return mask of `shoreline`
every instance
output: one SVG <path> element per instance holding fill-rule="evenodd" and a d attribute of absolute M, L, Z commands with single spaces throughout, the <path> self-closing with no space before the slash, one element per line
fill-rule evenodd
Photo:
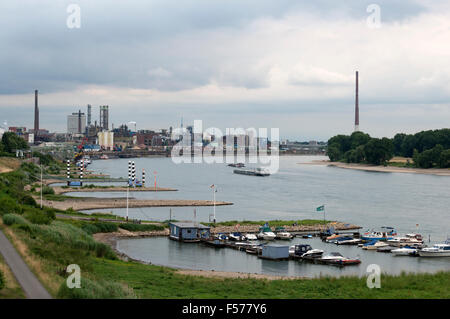
<path fill-rule="evenodd" d="M 74 192 L 127 192 L 127 187 L 116 186 L 114 187 L 98 187 L 90 188 L 86 187 L 74 188 L 75 187 L 64 188 L 60 186 L 52 186 L 53 189 L 56 195 Z M 157 187 L 156 189 L 153 187 L 130 187 L 128 192 L 145 192 L 178 191 L 178 189 L 162 187 Z"/>
<path fill-rule="evenodd" d="M 109 198 L 87 197 L 81 197 L 77 198 L 73 198 L 67 199 L 61 201 L 43 200 L 43 205 L 46 206 L 62 210 L 66 210 L 70 208 L 76 211 L 83 210 L 107 209 L 110 208 L 127 208 L 127 199 L 122 197 L 118 198 Z M 209 200 L 178 200 L 174 199 L 168 200 L 138 200 L 133 198 L 129 198 L 128 203 L 128 208 L 158 207 L 179 207 L 183 206 L 187 207 L 208 206 L 214 206 L 214 202 Z M 231 202 L 216 201 L 215 206 L 234 205 Z M 35 200 L 39 201 L 41 200 L 34 195 Z"/>
<path fill-rule="evenodd" d="M 440 169 L 432 168 L 428 169 L 416 168 L 398 167 L 392 166 L 385 166 L 365 164 L 351 163 L 333 162 L 325 160 L 317 160 L 312 162 L 302 163 L 297 163 L 303 165 L 323 165 L 347 169 L 359 170 L 371 172 L 394 173 L 408 173 L 429 175 L 444 176 L 450 176 L 450 169 Z"/>

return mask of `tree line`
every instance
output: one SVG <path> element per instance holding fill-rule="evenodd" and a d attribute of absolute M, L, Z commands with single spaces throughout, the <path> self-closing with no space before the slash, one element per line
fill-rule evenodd
<path fill-rule="evenodd" d="M 392 139 L 388 138 L 373 138 L 368 134 L 361 132 L 355 132 L 350 135 L 337 135 L 329 139 L 327 153 L 331 161 L 343 161 L 349 163 L 365 163 L 377 165 L 387 165 L 387 162 L 394 156 L 399 156 L 412 158 L 414 166 L 422 168 L 430 168 L 434 167 L 445 168 L 450 168 L 450 129 L 441 129 L 424 131 L 414 134 L 397 133 Z"/>

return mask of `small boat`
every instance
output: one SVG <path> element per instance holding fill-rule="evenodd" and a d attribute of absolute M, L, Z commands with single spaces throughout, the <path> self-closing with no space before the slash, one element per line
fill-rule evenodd
<path fill-rule="evenodd" d="M 233 170 L 233 173 L 238 174 L 256 176 L 269 176 L 270 174 L 270 173 L 267 169 L 263 168 L 257 168 L 255 169 L 245 169 Z"/>
<path fill-rule="evenodd" d="M 250 240 L 251 241 L 256 240 L 258 239 L 256 235 L 247 233 L 246 235 L 245 233 L 245 236 L 246 240 Z"/>
<path fill-rule="evenodd" d="M 257 237 L 258 239 L 269 240 L 273 240 L 277 237 L 276 236 L 272 231 L 271 228 L 266 225 L 259 229 L 259 234 L 258 232 Z"/>
<path fill-rule="evenodd" d="M 316 258 L 322 257 L 323 251 L 324 250 L 314 249 L 309 245 L 305 244 L 301 244 L 299 245 L 295 245 L 290 247 L 290 255 L 295 256 L 296 256 L 307 259 Z"/>
<path fill-rule="evenodd" d="M 222 240 L 215 238 L 209 238 L 207 239 L 202 239 L 201 242 L 206 245 L 209 246 L 216 248 L 224 248 L 225 246 L 225 242 Z"/>
<path fill-rule="evenodd" d="M 301 236 L 303 237 L 301 238 L 308 239 L 314 237 L 310 234 L 306 234 Z"/>
<path fill-rule="evenodd" d="M 328 255 L 324 256 L 318 260 L 328 264 L 343 265 L 341 266 L 348 265 L 354 265 L 359 264 L 362 262 L 358 259 L 353 259 L 347 258 L 343 256 L 338 252 L 332 252 Z"/>
<path fill-rule="evenodd" d="M 246 248 L 246 253 L 251 254 L 258 255 L 259 253 L 262 249 L 262 245 L 253 245 L 251 246 Z"/>
<path fill-rule="evenodd" d="M 390 245 L 386 246 L 380 247 L 375 250 L 378 252 L 389 253 L 393 250 L 397 248 L 398 247 L 391 246 Z"/>
<path fill-rule="evenodd" d="M 105 159 L 109 159 L 109 158 L 106 154 L 104 154 L 100 156 L 100 159 L 107 160 Z"/>
<path fill-rule="evenodd" d="M 366 231 L 361 237 L 361 239 L 366 241 L 379 240 L 389 240 L 395 238 L 393 237 L 397 235 L 397 233 L 393 227 L 387 227 L 383 226 L 381 231 Z"/>
<path fill-rule="evenodd" d="M 275 229 L 276 239 L 287 240 L 291 240 L 294 236 L 290 233 L 286 231 L 284 227 L 278 227 Z"/>
<path fill-rule="evenodd" d="M 408 246 L 415 245 L 413 246 L 419 247 L 423 246 L 424 241 L 423 240 L 422 236 L 419 234 L 415 234 L 411 233 L 413 234 L 407 234 L 404 236 L 396 236 L 393 238 L 386 241 L 391 245 L 399 247 Z"/>
<path fill-rule="evenodd" d="M 215 237 L 215 238 L 220 240 L 224 240 L 224 241 L 229 239 L 227 235 L 223 233 L 218 233 Z"/>
<path fill-rule="evenodd" d="M 446 243 L 436 244 L 431 247 L 423 248 L 418 251 L 419 256 L 424 257 L 450 257 L 450 239 L 447 239 Z"/>
<path fill-rule="evenodd" d="M 333 234 L 333 235 L 326 237 L 325 240 L 327 243 L 335 243 L 338 239 L 343 238 L 352 238 L 345 234 Z"/>
<path fill-rule="evenodd" d="M 390 245 L 385 242 L 379 241 L 372 241 L 363 245 L 362 249 L 367 250 L 377 250 L 379 248 L 388 246 Z"/>
<path fill-rule="evenodd" d="M 357 245 L 361 243 L 362 241 L 361 239 L 355 238 L 351 238 L 349 239 L 337 240 L 335 243 L 338 245 Z"/>
<path fill-rule="evenodd" d="M 232 232 L 234 233 L 230 233 L 228 237 L 230 239 L 228 240 L 235 241 L 241 241 L 245 240 L 245 236 L 244 236 L 239 232 Z"/>
<path fill-rule="evenodd" d="M 407 247 L 403 247 L 401 248 L 394 249 L 390 252 L 394 255 L 397 256 L 416 256 L 418 251 L 416 248 Z"/>

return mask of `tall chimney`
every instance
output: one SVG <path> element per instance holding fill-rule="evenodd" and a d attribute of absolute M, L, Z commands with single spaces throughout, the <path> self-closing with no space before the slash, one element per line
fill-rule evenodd
<path fill-rule="evenodd" d="M 359 131 L 359 105 L 358 88 L 358 71 L 356 71 L 356 87 L 355 104 L 355 126 L 354 130 L 355 132 Z"/>
<path fill-rule="evenodd" d="M 35 106 L 34 123 L 34 134 L 36 138 L 39 132 L 39 116 L 38 99 L 38 90 L 35 90 Z"/>
<path fill-rule="evenodd" d="M 83 133 L 81 131 L 82 126 L 81 119 L 81 110 L 79 110 L 78 115 L 78 134 L 79 134 Z"/>

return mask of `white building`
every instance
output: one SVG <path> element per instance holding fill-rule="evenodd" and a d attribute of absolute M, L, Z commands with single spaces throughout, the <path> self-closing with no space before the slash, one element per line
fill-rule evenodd
<path fill-rule="evenodd" d="M 98 143 L 100 146 L 101 147 L 108 150 L 112 150 L 114 147 L 114 133 L 111 131 L 104 131 L 98 133 Z"/>
<path fill-rule="evenodd" d="M 73 113 L 67 117 L 67 132 L 71 134 L 81 134 L 85 133 L 86 127 L 86 117 L 85 113 L 80 113 L 76 112 L 78 113 Z"/>

